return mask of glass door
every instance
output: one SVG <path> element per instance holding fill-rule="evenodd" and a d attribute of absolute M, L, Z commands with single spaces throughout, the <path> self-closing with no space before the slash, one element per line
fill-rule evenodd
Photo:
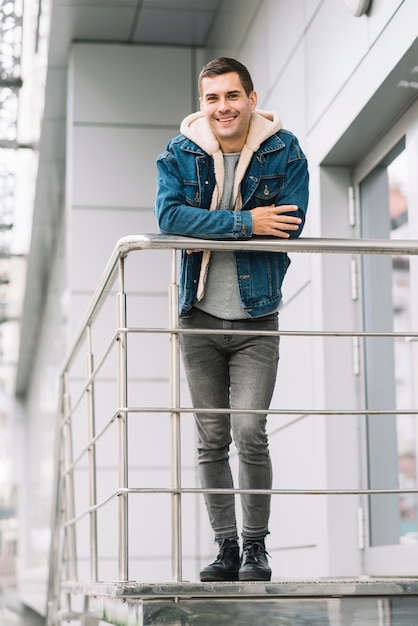
<path fill-rule="evenodd" d="M 370 489 L 417 488 L 418 428 L 417 415 L 401 413 L 417 409 L 418 354 L 416 342 L 409 337 L 392 337 L 391 332 L 416 332 L 417 290 L 418 280 L 416 262 L 408 256 L 365 255 L 362 259 L 362 282 L 363 326 L 365 331 L 389 334 L 382 337 L 366 338 L 364 342 L 364 385 L 366 410 L 385 410 L 385 414 L 367 415 L 365 432 L 367 455 L 367 484 Z M 418 573 L 418 533 L 417 494 L 375 494 L 368 497 L 367 531 L 368 541 L 365 556 L 365 573 L 372 575 L 413 575 Z M 373 239 L 415 239 L 413 224 L 410 211 L 411 196 L 405 135 L 380 161 L 359 184 L 361 237 Z"/>

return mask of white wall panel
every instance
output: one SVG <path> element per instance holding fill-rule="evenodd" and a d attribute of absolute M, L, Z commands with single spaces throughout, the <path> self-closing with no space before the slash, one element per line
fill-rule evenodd
<path fill-rule="evenodd" d="M 208 60 L 213 57 L 222 56 L 236 56 L 241 59 L 240 52 L 245 49 L 248 39 L 251 35 L 251 29 L 252 23 L 258 12 L 260 3 L 255 3 L 254 0 L 228 0 L 222 3 L 212 27 L 208 44 Z"/>
<path fill-rule="evenodd" d="M 300 46 L 302 36 L 304 29 L 304 19 L 303 2 L 298 1 L 290 3 L 285 1 L 266 0 L 262 5 L 252 26 L 252 32 L 246 44 L 245 54 L 252 71 L 253 78 L 262 99 L 265 100 L 269 95 L 272 89 L 281 79 L 282 74 L 289 68 L 296 51 Z M 300 83 L 298 72 L 293 72 L 293 82 L 286 94 L 288 98 L 297 94 Z M 274 109 L 280 106 L 276 103 Z"/>
<path fill-rule="evenodd" d="M 142 124 L 159 126 L 172 124 L 177 128 L 182 118 L 191 111 L 191 84 L 192 54 L 189 48 L 164 48 L 153 46 L 126 46 L 98 44 L 79 44 L 73 47 L 73 65 L 77 68 L 73 79 L 74 123 L 116 125 L 120 124 L 129 125 Z M 155 147 L 161 146 L 157 132 L 155 139 Z"/>
<path fill-rule="evenodd" d="M 125 236 L 157 231 L 156 221 L 151 210 L 145 211 L 124 210 L 115 208 L 114 210 L 103 210 L 99 209 L 87 210 L 74 210 L 72 215 L 70 252 L 71 256 L 70 277 L 70 288 L 79 291 L 89 290 L 93 292 L 118 241 Z M 143 291 L 156 292 L 161 291 L 166 293 L 169 280 L 168 264 L 164 262 L 168 256 L 163 252 L 156 252 L 142 251 L 132 254 L 132 275 L 134 271 L 137 275 L 135 289 Z M 167 267 L 165 273 L 159 270 Z M 130 278 L 130 286 L 133 287 L 132 283 Z"/>
<path fill-rule="evenodd" d="M 306 34 L 306 69 L 308 126 L 312 127 L 318 118 L 323 114 L 330 102 L 342 87 L 368 50 L 368 20 L 357 19 L 347 10 L 344 1 L 325 0 L 312 23 Z"/>
<path fill-rule="evenodd" d="M 305 68 L 306 68 L 304 51 L 302 47 L 298 47 L 294 54 L 280 73 L 275 82 L 270 85 L 270 90 L 266 95 L 266 99 L 262 101 L 262 107 L 271 110 L 277 110 L 282 120 L 283 128 L 291 130 L 298 138 L 304 152 L 308 151 L 306 137 L 307 128 L 306 107 L 307 101 Z"/>
<path fill-rule="evenodd" d="M 348 73 L 346 48 L 339 44 L 333 57 L 342 59 L 347 72 L 344 83 L 340 83 L 340 88 L 330 95 L 325 105 L 326 109 L 321 116 L 311 120 L 313 125 L 309 130 L 308 153 L 313 163 L 319 164 L 350 126 L 415 41 L 417 37 L 416 25 L 417 21 L 417 4 L 411 0 L 404 0 L 395 13 L 390 16 L 385 24 L 380 23 L 381 30 L 373 41 L 368 41 L 369 47 L 363 51 L 361 59 L 355 57 L 359 63 L 354 63 Z M 349 15 L 349 19 L 353 21 L 356 29 L 360 31 L 363 18 L 355 18 Z M 317 39 L 310 41 L 307 51 L 308 56 L 316 53 L 310 48 L 318 46 Z M 308 96 L 308 104 L 319 86 L 312 83 Z M 330 60 L 330 67 L 337 71 L 334 60 Z M 328 66 L 322 65 L 322 73 L 327 72 Z M 372 10 L 369 18 L 372 23 L 374 14 Z M 318 40 L 322 36 L 318 31 Z M 346 40 L 347 46 L 352 44 Z M 382 102 L 382 108 L 387 103 Z M 312 71 L 316 70 L 312 65 Z"/>
<path fill-rule="evenodd" d="M 369 13 L 368 26 L 370 34 L 370 42 L 373 42 L 381 33 L 386 26 L 391 20 L 393 16 L 401 5 L 403 4 L 404 0 L 394 0 L 376 1 L 371 3 L 371 7 Z M 415 16 L 418 17 L 418 11 Z M 414 3 L 416 7 L 416 3 Z"/>
<path fill-rule="evenodd" d="M 305 13 L 305 21 L 307 25 L 312 18 L 313 20 L 318 9 L 322 2 L 322 0 L 303 0 L 303 4 Z"/>
<path fill-rule="evenodd" d="M 93 206 L 128 207 L 148 207 L 153 206 L 155 195 L 156 168 L 155 163 L 157 157 L 163 149 L 169 138 L 178 133 L 178 129 L 132 128 L 113 126 L 75 126 L 73 138 L 73 205 Z"/>

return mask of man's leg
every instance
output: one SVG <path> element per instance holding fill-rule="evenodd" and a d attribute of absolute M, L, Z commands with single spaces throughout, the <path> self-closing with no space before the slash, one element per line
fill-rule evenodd
<path fill-rule="evenodd" d="M 229 378 L 228 357 L 221 348 L 219 336 L 204 334 L 183 335 L 181 339 L 182 354 L 194 409 L 207 409 L 214 408 L 227 409 L 229 404 Z M 203 413 L 197 412 L 195 416 L 198 435 L 198 457 L 200 481 L 203 488 L 233 488 L 233 481 L 229 461 L 229 448 L 231 441 L 229 412 L 213 413 L 207 411 Z M 211 524 L 215 534 L 215 539 L 219 545 L 219 551 L 215 560 L 200 571 L 200 581 L 224 581 L 237 580 L 241 563 L 235 514 L 235 500 L 233 495 L 205 494 L 205 500 Z M 210 328 L 219 328 L 223 321 L 196 310 L 191 318 L 181 320 L 181 327 L 185 329 Z"/>
<path fill-rule="evenodd" d="M 232 338 L 230 365 L 231 408 L 246 409 L 245 413 L 231 413 L 232 430 L 239 457 L 239 488 L 244 489 L 270 489 L 272 485 L 272 470 L 266 429 L 267 415 L 275 385 L 279 352 L 279 336 L 262 336 L 246 337 L 237 335 Z M 243 518 L 243 531 L 244 561 L 239 573 L 240 580 L 270 580 L 271 570 L 267 561 L 264 539 L 268 532 L 271 496 L 267 494 L 242 494 L 241 499 Z M 233 322 L 233 328 L 243 330 L 250 324 L 249 329 L 271 331 L 277 330 L 277 315 L 250 322 Z M 252 408 L 258 412 L 248 413 Z"/>
<path fill-rule="evenodd" d="M 182 335 L 181 341 L 182 355 L 192 401 L 194 409 L 227 408 L 229 404 L 229 376 L 228 357 L 222 350 L 222 336 L 203 334 Z M 229 461 L 229 448 L 231 440 L 229 411 L 224 413 L 197 413 L 195 417 L 198 436 L 198 457 L 200 482 L 203 488 L 234 488 Z M 238 538 L 236 526 L 234 495 L 204 494 L 211 524 L 215 534 L 215 539 L 219 542 L 226 538 L 231 539 Z M 181 319 L 181 327 L 185 329 L 213 329 L 222 328 L 222 321 L 193 308 L 193 317 Z"/>

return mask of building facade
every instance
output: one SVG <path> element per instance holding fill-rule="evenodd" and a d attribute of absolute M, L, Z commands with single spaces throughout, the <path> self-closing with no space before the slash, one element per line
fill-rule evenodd
<path fill-rule="evenodd" d="M 56 0 L 43 9 L 38 81 L 29 87 L 25 106 L 41 118 L 25 296 L 22 316 L 14 414 L 20 521 L 19 554 L 22 600 L 41 613 L 45 597 L 54 477 L 54 449 L 60 368 L 117 240 L 127 235 L 157 232 L 153 208 L 155 189 L 155 159 L 172 136 L 177 135 L 181 119 L 198 108 L 196 79 L 202 64 L 219 55 L 240 58 L 252 73 L 261 108 L 278 111 L 285 127 L 296 133 L 308 158 L 311 179 L 310 202 L 304 237 L 331 239 L 418 239 L 418 7 L 415 0 L 373 0 L 369 3 L 338 0 L 225 0 L 205 4 L 191 17 L 179 1 L 175 22 L 167 3 L 146 2 L 138 21 L 137 2 L 125 0 L 117 8 L 110 2 L 79 3 Z M 350 490 L 416 487 L 416 425 L 418 349 L 416 338 L 341 337 L 344 331 L 417 333 L 418 305 L 416 257 L 293 254 L 280 315 L 280 328 L 302 332 L 298 337 L 283 337 L 277 386 L 272 406 L 290 410 L 288 415 L 269 418 L 275 489 Z M 308 494 L 275 496 L 268 544 L 275 578 L 416 574 L 418 535 L 416 494 L 314 496 Z M 130 513 L 139 525 L 132 538 L 131 579 L 165 580 L 170 575 L 169 504 L 150 496 Z M 145 251 L 129 259 L 130 325 L 167 326 L 167 287 L 169 280 L 165 254 L 157 253 L 151 263 Z M 161 484 L 168 476 L 168 436 L 158 418 L 151 414 L 145 425 L 134 424 L 129 435 L 130 480 L 132 485 Z M 152 405 L 167 394 L 166 343 L 149 337 L 133 349 L 130 403 Z M 186 505 L 184 550 L 186 578 L 196 579 L 201 562 L 213 554 L 212 537 L 198 496 Z M 184 483 L 195 485 L 194 432 L 190 419 L 184 419 Z M 97 384 L 101 391 L 100 415 L 115 396 L 112 374 L 106 370 Z M 115 464 L 111 440 L 99 464 L 104 487 Z M 101 576 L 111 580 L 115 550 L 109 548 Z M 30 96 L 42 87 L 45 100 L 41 107 Z M 74 385 L 82 385 L 84 362 L 74 374 Z M 105 310 L 103 324 L 114 323 L 114 312 Z M 303 332 L 334 331 L 334 336 L 317 336 Z M 81 538 L 79 549 L 81 561 L 88 550 Z M 153 510 L 154 525 L 142 511 Z M 194 40 L 202 29 L 205 24 L 203 41 Z M 367 415 L 374 408 L 384 414 Z M 84 428 L 82 416 L 75 430 Z"/>

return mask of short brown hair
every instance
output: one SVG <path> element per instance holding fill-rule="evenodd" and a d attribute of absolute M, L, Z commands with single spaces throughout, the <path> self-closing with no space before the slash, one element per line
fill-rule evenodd
<path fill-rule="evenodd" d="M 234 72 L 238 74 L 242 85 L 248 97 L 254 91 L 253 82 L 248 69 L 240 62 L 234 59 L 226 57 L 221 57 L 211 61 L 203 67 L 199 75 L 198 81 L 199 93 L 202 94 L 202 80 L 207 77 L 211 77 L 227 73 Z"/>

